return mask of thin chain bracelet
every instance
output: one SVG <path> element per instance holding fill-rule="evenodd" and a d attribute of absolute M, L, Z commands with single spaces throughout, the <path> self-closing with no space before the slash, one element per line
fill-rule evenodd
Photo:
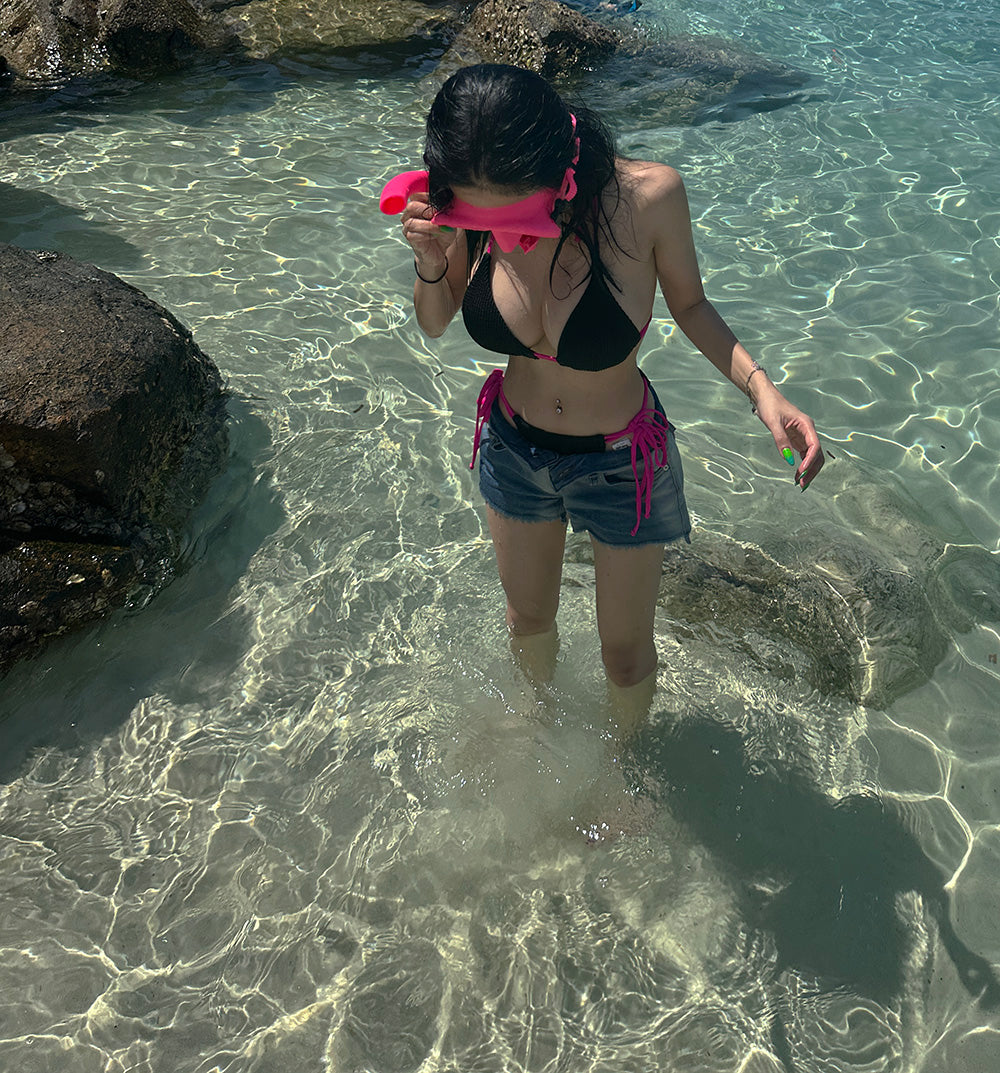
<path fill-rule="evenodd" d="M 449 269 L 449 263 L 446 255 L 445 258 L 445 268 L 439 277 L 432 279 L 428 279 L 421 274 L 418 267 L 416 259 L 414 259 L 414 269 L 418 279 L 428 284 L 435 284 L 444 279 Z"/>
<path fill-rule="evenodd" d="M 751 413 L 755 415 L 757 411 L 756 404 L 750 395 L 750 382 L 753 375 L 757 372 L 764 372 L 767 376 L 767 370 L 755 360 L 752 360 L 751 370 L 747 377 L 744 387 L 744 392 L 748 398 L 751 398 Z"/>

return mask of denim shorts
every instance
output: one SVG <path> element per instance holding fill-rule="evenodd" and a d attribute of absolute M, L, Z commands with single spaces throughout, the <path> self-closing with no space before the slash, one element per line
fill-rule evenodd
<path fill-rule="evenodd" d="M 667 464 L 657 470 L 654 481 L 650 517 L 642 517 L 634 537 L 631 532 L 637 522 L 636 485 L 629 445 L 602 452 L 565 454 L 533 445 L 504 418 L 496 402 L 483 429 L 480 451 L 479 484 L 485 502 L 501 516 L 525 522 L 570 521 L 575 531 L 588 531 L 598 542 L 615 547 L 632 547 L 683 540 L 690 542 L 691 525 L 683 491 L 683 474 L 672 425 L 668 438 Z M 638 462 L 640 476 L 643 463 Z"/>

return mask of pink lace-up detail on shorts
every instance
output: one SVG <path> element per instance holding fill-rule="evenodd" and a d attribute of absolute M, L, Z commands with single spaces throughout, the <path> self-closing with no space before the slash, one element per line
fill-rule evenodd
<path fill-rule="evenodd" d="M 610 447 L 627 436 L 631 441 L 631 464 L 636 486 L 636 522 L 631 532 L 632 537 L 637 533 L 643 517 L 650 517 L 653 489 L 656 470 L 667 464 L 670 423 L 658 409 L 648 407 L 649 388 L 647 383 L 644 395 L 643 406 L 622 432 L 604 436 Z M 638 465 L 641 458 L 643 470 L 640 478 Z"/>
<path fill-rule="evenodd" d="M 502 384 L 505 370 L 497 368 L 489 375 L 482 388 L 478 397 L 476 423 L 474 438 L 472 459 L 469 466 L 470 470 L 474 469 L 480 445 L 482 430 L 489 418 L 494 402 L 502 393 Z"/>

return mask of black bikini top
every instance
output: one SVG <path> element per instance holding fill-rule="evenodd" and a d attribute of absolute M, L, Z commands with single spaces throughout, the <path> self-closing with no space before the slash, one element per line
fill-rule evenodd
<path fill-rule="evenodd" d="M 467 287 L 462 304 L 463 319 L 470 336 L 484 349 L 503 354 L 515 354 L 554 361 L 563 366 L 583 371 L 603 371 L 623 362 L 643 338 L 650 321 L 639 331 L 611 293 L 606 283 L 591 273 L 586 290 L 572 311 L 558 341 L 558 355 L 546 355 L 532 350 L 518 340 L 501 316 L 493 296 L 490 251 L 486 250 Z"/>

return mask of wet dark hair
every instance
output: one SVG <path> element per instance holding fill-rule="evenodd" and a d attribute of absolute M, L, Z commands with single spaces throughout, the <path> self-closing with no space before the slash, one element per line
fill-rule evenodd
<path fill-rule="evenodd" d="M 461 68 L 440 88 L 427 117 L 424 163 L 429 173 L 429 203 L 440 212 L 453 200 L 452 185 L 485 187 L 527 194 L 543 188 L 559 188 L 575 153 L 575 137 L 580 138 L 580 158 L 574 169 L 578 192 L 570 202 L 557 202 L 554 217 L 562 225 L 562 234 L 550 268 L 550 285 L 559 254 L 566 240 L 575 234 L 588 251 L 591 274 L 618 287 L 601 260 L 598 244 L 599 231 L 618 246 L 609 222 L 619 202 L 615 138 L 600 118 L 586 107 L 569 107 L 545 79 L 531 71 L 507 65 L 483 64 Z M 469 243 L 469 271 L 485 245 L 486 234 L 472 231 Z M 602 194 L 610 183 L 615 194 L 609 214 Z M 570 113 L 576 116 L 575 132 Z"/>

